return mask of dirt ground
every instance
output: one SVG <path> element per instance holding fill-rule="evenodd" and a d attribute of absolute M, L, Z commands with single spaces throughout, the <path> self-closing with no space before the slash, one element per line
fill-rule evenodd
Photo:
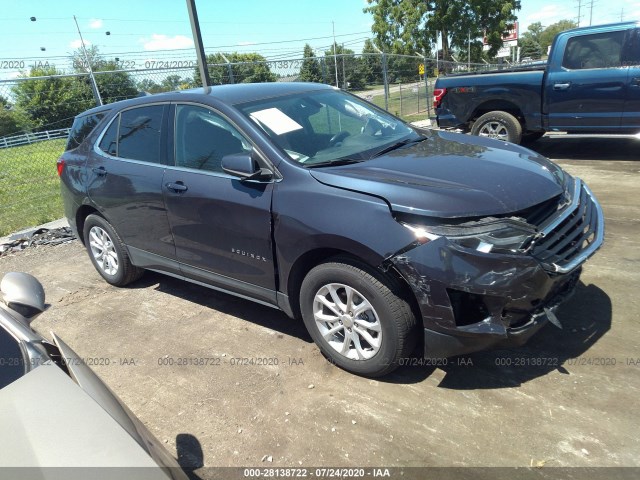
<path fill-rule="evenodd" d="M 51 308 L 33 323 L 41 333 L 56 332 L 83 357 L 98 360 L 93 368 L 175 455 L 178 448 L 182 463 L 193 468 L 218 466 L 546 466 L 640 466 L 638 403 L 640 391 L 640 337 L 638 287 L 640 283 L 640 142 L 616 139 L 543 139 L 534 147 L 557 161 L 571 173 L 585 179 L 603 205 L 606 219 L 606 245 L 587 263 L 577 293 L 557 311 L 563 330 L 548 325 L 523 348 L 479 353 L 438 366 L 405 366 L 383 379 L 373 380 L 357 377 L 332 366 L 319 353 L 302 325 L 276 310 L 151 272 L 129 288 L 119 289 L 107 285 L 95 271 L 79 241 L 56 247 L 43 247 L 0 258 L 0 273 L 18 270 L 34 274 L 43 282 Z M 194 471 L 206 478 L 206 468 Z"/>

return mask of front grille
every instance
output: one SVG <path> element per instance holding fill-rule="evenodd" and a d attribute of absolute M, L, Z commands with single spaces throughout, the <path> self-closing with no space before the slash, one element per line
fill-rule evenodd
<path fill-rule="evenodd" d="M 603 230 L 601 208 L 591 193 L 577 178 L 573 193 L 574 197 L 572 203 L 554 216 L 549 218 L 541 228 L 543 234 L 542 238 L 538 239 L 530 252 L 542 265 L 547 271 L 565 273 L 575 268 L 599 247 L 602 242 Z"/>

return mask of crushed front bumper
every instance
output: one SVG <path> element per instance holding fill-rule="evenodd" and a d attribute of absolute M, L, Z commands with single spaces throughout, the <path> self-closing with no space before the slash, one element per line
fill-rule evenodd
<path fill-rule="evenodd" d="M 547 222 L 542 244 L 545 248 L 529 254 L 509 254 L 487 253 L 462 247 L 443 236 L 404 250 L 388 259 L 384 265 L 388 268 L 394 267 L 410 285 L 419 306 L 424 328 L 424 356 L 430 358 L 442 358 L 469 353 L 493 347 L 517 346 L 523 344 L 549 321 L 559 323 L 553 312 L 573 291 L 579 280 L 582 265 L 602 244 L 604 237 L 604 220 L 601 207 L 591 192 L 576 179 L 575 191 L 581 200 L 573 203 L 557 214 L 556 221 Z M 567 240 L 568 235 L 575 235 L 576 241 L 571 245 Z"/>

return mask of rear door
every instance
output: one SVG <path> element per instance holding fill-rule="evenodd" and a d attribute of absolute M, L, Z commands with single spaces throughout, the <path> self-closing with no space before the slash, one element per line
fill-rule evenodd
<path fill-rule="evenodd" d="M 88 195 L 105 217 L 114 227 L 123 241 L 130 247 L 170 258 L 175 258 L 175 249 L 162 193 L 162 180 L 166 163 L 166 128 L 169 104 L 153 104 L 134 107 L 123 111 L 114 118 L 99 139 L 87 162 L 88 182 Z"/>
<path fill-rule="evenodd" d="M 255 148 L 251 141 L 227 117 L 207 106 L 186 103 L 174 105 L 172 110 L 173 146 L 174 166 L 167 167 L 163 182 L 164 195 L 176 248 L 176 254 L 185 275 L 197 280 L 251 296 L 269 303 L 275 303 L 275 277 L 271 230 L 271 200 L 274 183 L 244 182 L 224 172 L 221 166 L 222 157 L 229 154 L 248 152 Z"/>
<path fill-rule="evenodd" d="M 545 88 L 545 93 L 549 122 L 549 129 L 553 130 L 606 132 L 619 129 L 626 96 L 627 70 L 622 63 L 622 52 L 625 35 L 625 30 L 581 35 L 568 38 L 564 46 L 564 54 L 561 59 L 556 57 L 550 66 Z M 561 43 L 554 48 L 563 48 Z"/>

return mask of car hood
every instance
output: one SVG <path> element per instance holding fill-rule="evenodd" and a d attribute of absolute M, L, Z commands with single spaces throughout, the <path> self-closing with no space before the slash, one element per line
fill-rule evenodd
<path fill-rule="evenodd" d="M 319 168 L 311 170 L 311 175 L 323 184 L 373 195 L 385 199 L 394 211 L 434 217 L 451 218 L 501 215 L 520 211 L 563 193 L 564 172 L 549 160 L 525 148 L 515 145 L 484 138 L 438 131 L 433 131 L 425 134 L 425 140 L 395 150 L 377 158 L 359 163 L 341 166 Z"/>

